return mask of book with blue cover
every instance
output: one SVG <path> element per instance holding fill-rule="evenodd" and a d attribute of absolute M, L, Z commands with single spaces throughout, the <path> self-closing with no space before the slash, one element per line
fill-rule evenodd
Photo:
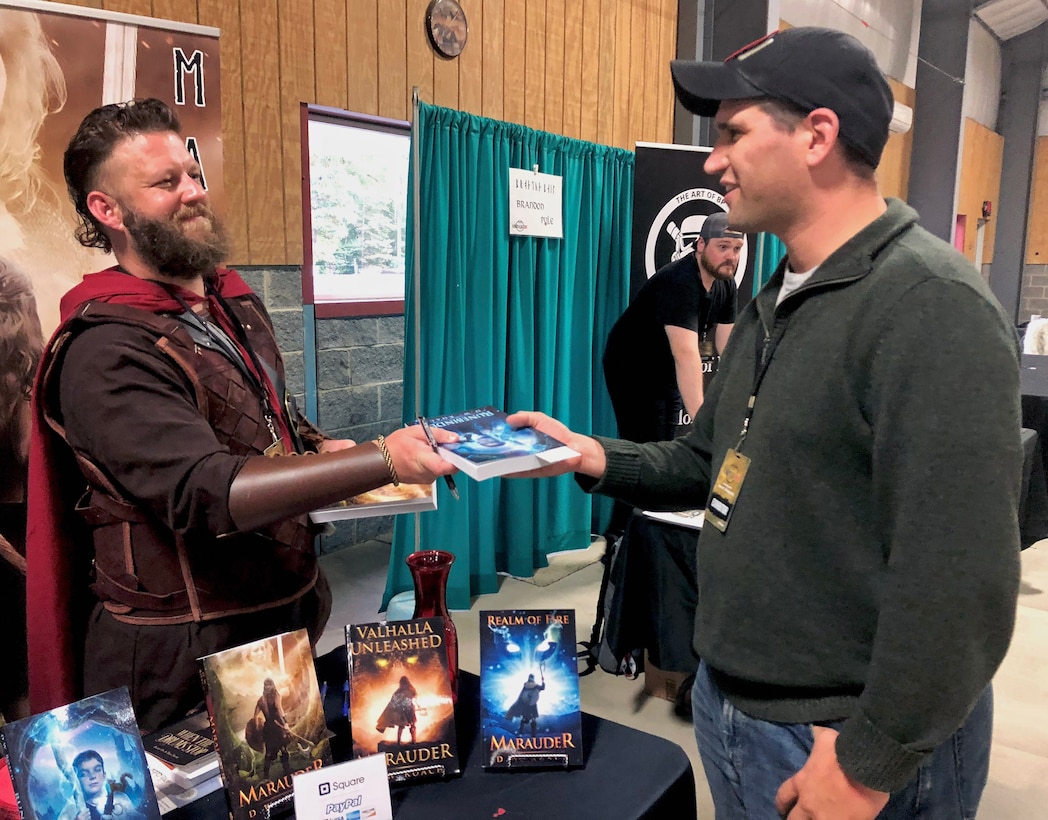
<path fill-rule="evenodd" d="M 529 427 L 519 428 L 508 424 L 506 413 L 489 405 L 464 412 L 427 418 L 426 423 L 433 428 L 442 428 L 458 434 L 458 442 L 439 445 L 440 455 L 473 479 L 478 480 L 534 469 L 580 455 L 553 437 Z"/>
<path fill-rule="evenodd" d="M 576 648 L 575 610 L 491 610 L 480 612 L 480 659 L 481 731 L 486 769 L 564 768 L 583 765 L 580 694 Z"/>
<path fill-rule="evenodd" d="M 146 761 L 139 730 L 126 687 L 122 687 L 1 726 L 0 735 L 21 817 L 25 820 L 64 820 L 89 814 L 94 817 L 120 817 L 124 820 L 159 820 L 161 815 Z"/>

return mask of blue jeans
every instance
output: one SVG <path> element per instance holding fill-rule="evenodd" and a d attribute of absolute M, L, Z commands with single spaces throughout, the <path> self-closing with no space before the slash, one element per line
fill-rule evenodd
<path fill-rule="evenodd" d="M 806 762 L 814 741 L 811 724 L 782 724 L 755 719 L 734 708 L 710 678 L 705 662 L 700 662 L 692 692 L 693 721 L 699 752 L 716 810 L 716 820 L 772 820 L 780 817 L 775 807 L 775 796 L 782 783 L 797 772 Z M 992 692 L 988 685 L 963 726 L 928 757 L 913 780 L 902 790 L 893 794 L 878 820 L 903 820 L 911 817 L 932 820 L 970 820 L 975 814 L 988 774 L 993 711 Z M 838 728 L 840 724 L 828 723 L 829 728 Z"/>

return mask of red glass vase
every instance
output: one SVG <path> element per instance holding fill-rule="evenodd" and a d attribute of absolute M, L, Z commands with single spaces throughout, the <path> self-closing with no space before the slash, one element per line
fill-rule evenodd
<path fill-rule="evenodd" d="M 405 560 L 411 573 L 415 592 L 415 606 L 412 618 L 440 617 L 444 619 L 445 640 L 448 658 L 450 681 L 453 698 L 457 700 L 458 654 L 457 632 L 447 607 L 446 596 L 446 587 L 451 566 L 455 559 L 452 553 L 440 550 L 424 550 L 410 553 Z"/>

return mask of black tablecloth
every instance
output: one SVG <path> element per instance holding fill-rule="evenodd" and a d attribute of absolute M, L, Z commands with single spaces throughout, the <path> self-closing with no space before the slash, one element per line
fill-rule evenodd
<path fill-rule="evenodd" d="M 1020 388 L 1022 395 L 1022 427 L 1037 434 L 1033 441 L 1028 435 L 1024 436 L 1025 457 L 1023 476 L 1023 492 L 1020 510 L 1020 529 L 1023 549 L 1037 541 L 1048 537 L 1048 451 L 1048 356 L 1023 354 L 1020 375 Z"/>
<path fill-rule="evenodd" d="M 581 716 L 585 764 L 582 769 L 545 771 L 488 771 L 483 768 L 482 744 L 479 734 L 479 680 L 474 674 L 461 673 L 456 713 L 462 774 L 444 781 L 393 785 L 392 802 L 395 820 L 467 820 L 503 816 L 508 820 L 559 820 L 563 818 L 598 817 L 625 820 L 632 818 L 678 818 L 686 820 L 697 818 L 694 777 L 688 756 L 676 743 L 585 713 Z M 332 740 L 332 752 L 337 763 L 349 758 L 348 722 L 342 715 L 342 684 L 346 677 L 346 651 L 343 647 L 317 659 L 318 679 L 328 684 L 325 711 L 330 728 L 337 734 Z M 227 811 L 224 791 L 220 790 L 165 817 L 169 820 L 225 820 Z"/>
<path fill-rule="evenodd" d="M 608 647 L 617 659 L 635 650 L 647 650 L 648 657 L 657 668 L 667 671 L 693 673 L 699 664 L 692 647 L 697 592 L 696 545 L 701 531 L 648 518 L 638 510 L 631 516 L 612 568 L 614 592 L 607 617 L 606 636 Z"/>

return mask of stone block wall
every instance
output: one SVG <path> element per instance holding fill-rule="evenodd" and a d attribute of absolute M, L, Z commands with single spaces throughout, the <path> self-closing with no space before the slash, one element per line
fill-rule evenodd
<path fill-rule="evenodd" d="M 1033 315 L 1048 316 L 1048 264 L 1026 264 L 1023 273 L 1018 322 L 1023 323 L 1029 320 Z"/>
<path fill-rule="evenodd" d="M 318 411 L 317 425 L 332 437 L 368 441 L 401 425 L 403 390 L 404 322 L 402 316 L 319 319 L 316 326 Z M 301 409 L 305 408 L 305 366 L 301 279 L 301 268 L 297 266 L 242 267 L 237 270 L 262 298 L 272 318 L 286 367 L 288 386 Z M 333 532 L 321 536 L 321 551 L 326 552 L 372 539 L 392 539 L 393 516 L 337 522 Z"/>

